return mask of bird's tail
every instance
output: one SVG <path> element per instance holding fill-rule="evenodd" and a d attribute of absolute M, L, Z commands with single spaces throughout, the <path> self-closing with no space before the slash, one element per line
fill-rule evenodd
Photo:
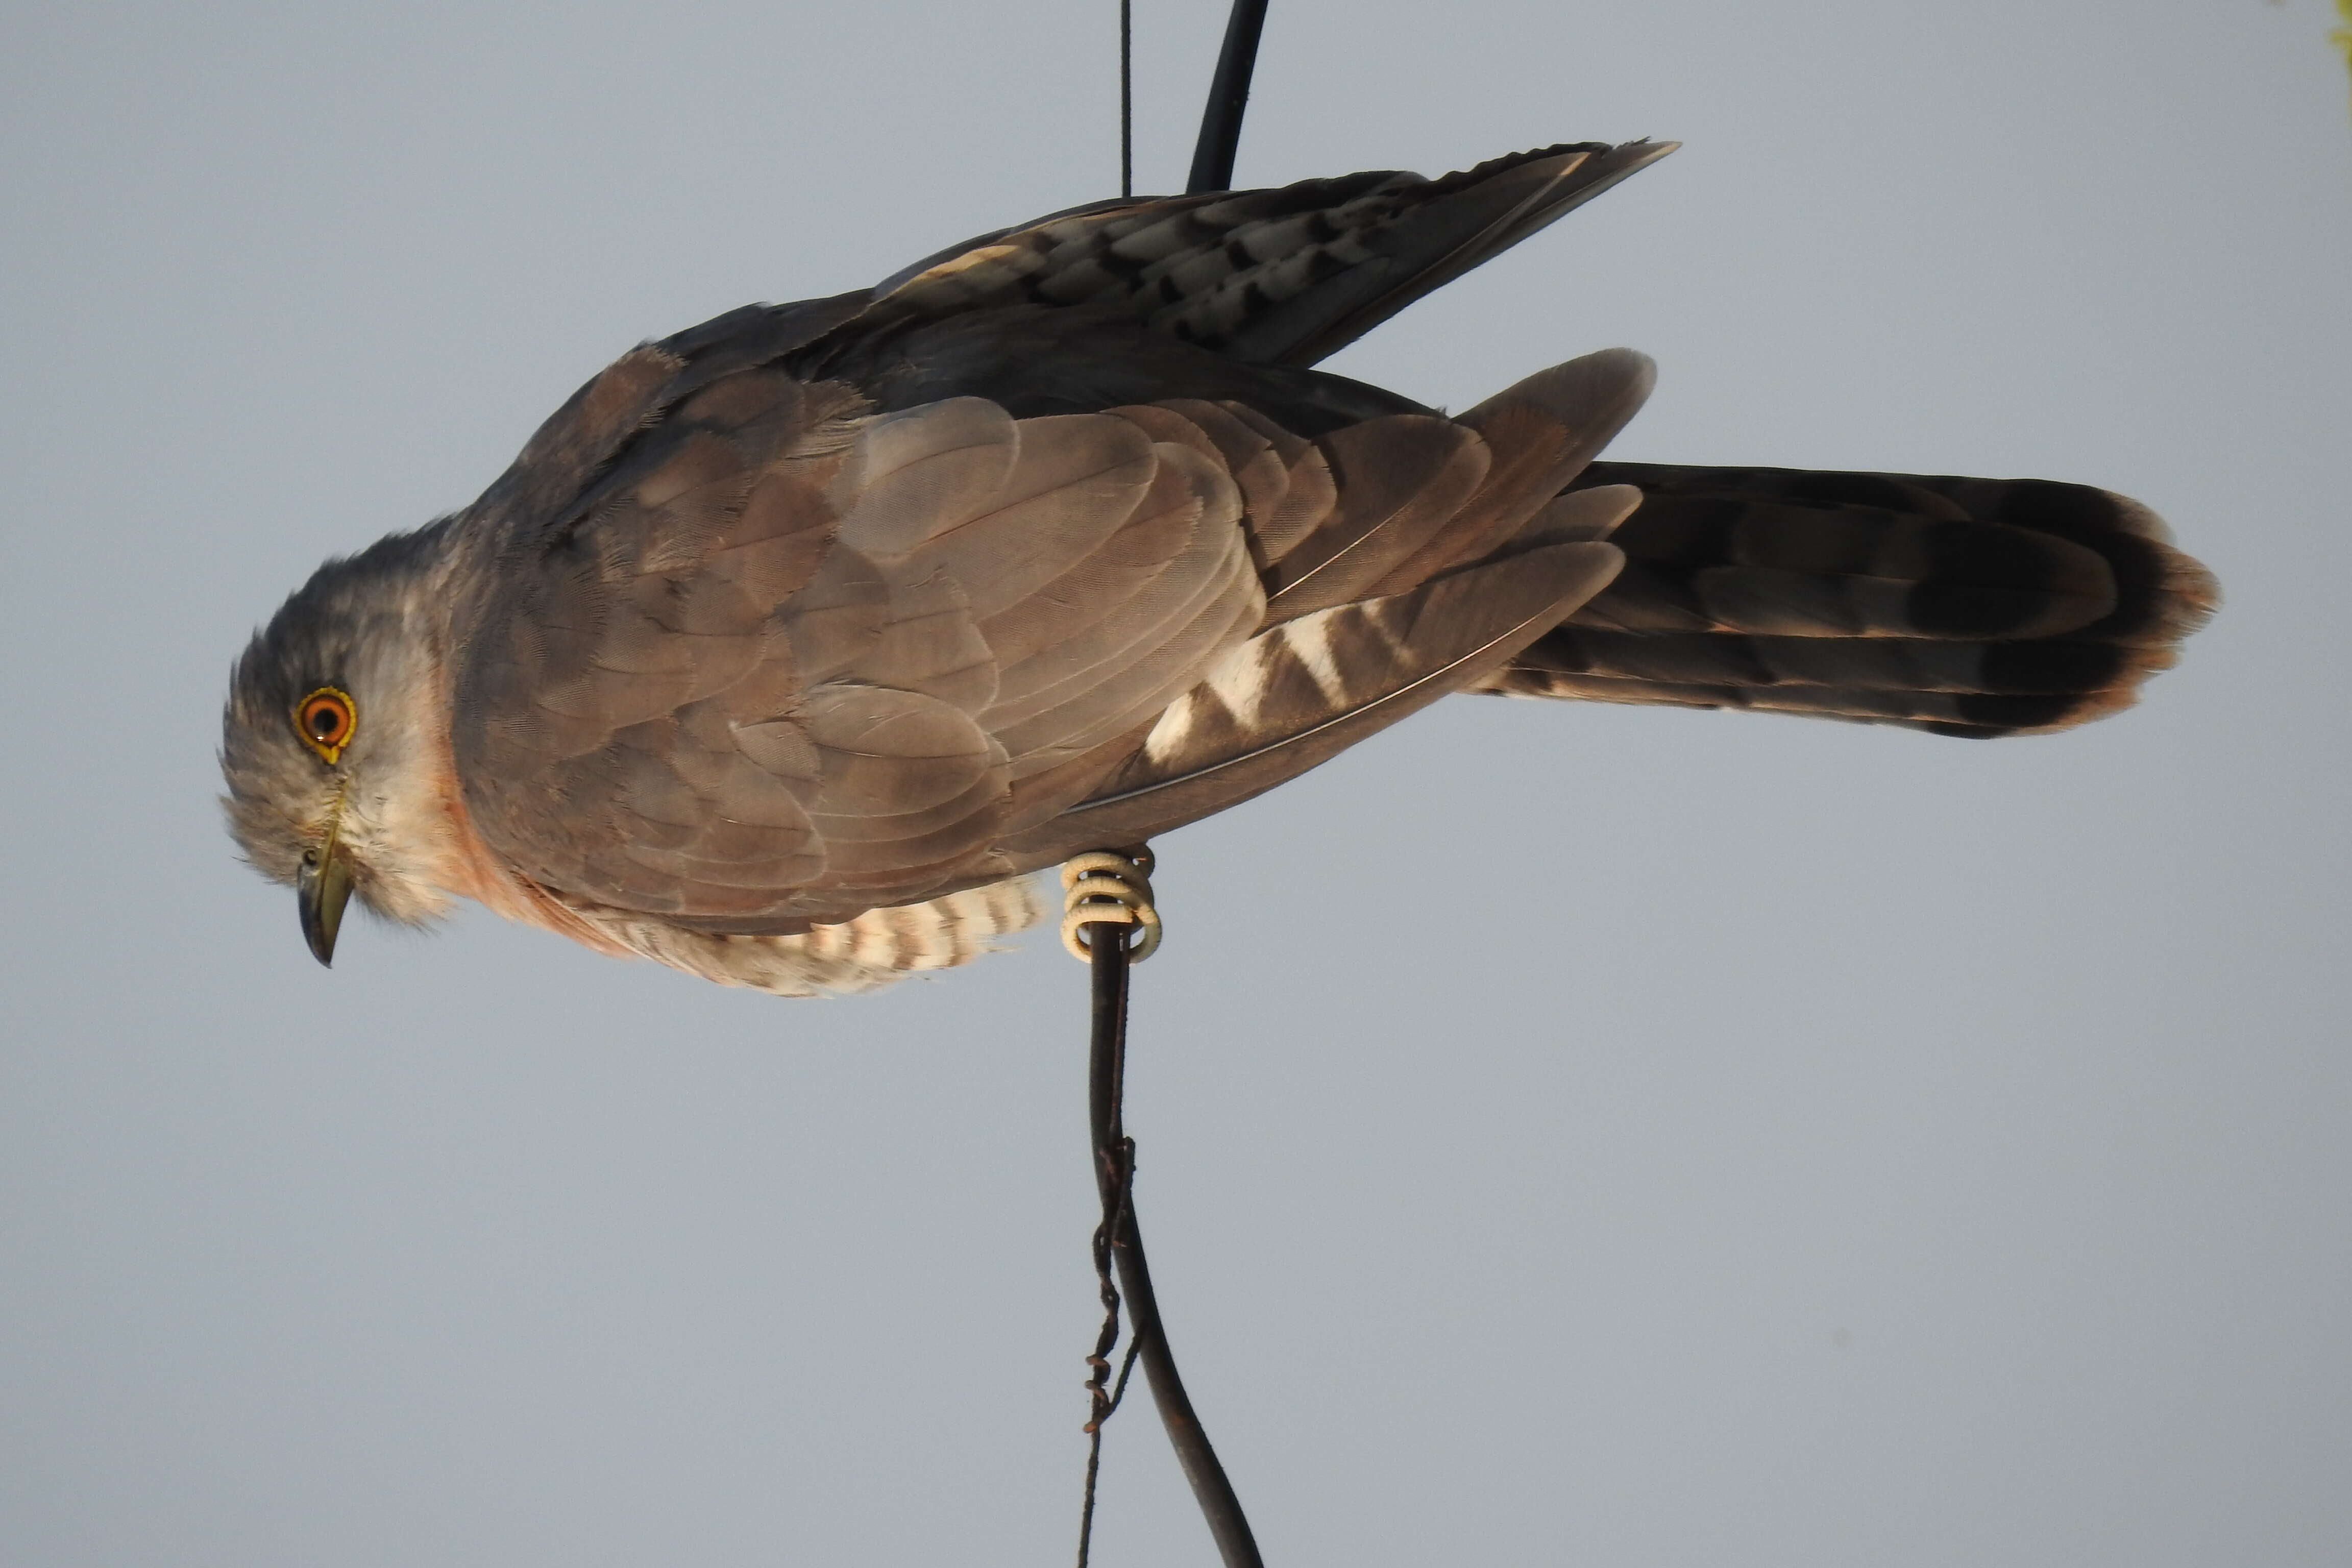
<path fill-rule="evenodd" d="M 1576 488 L 1632 483 L 1643 492 L 1641 507 L 1610 536 L 1628 563 L 1609 587 L 1473 689 L 1490 692 L 1623 702 L 1778 710 L 1977 737 L 2061 731 L 2129 706 L 2147 677 L 2174 663 L 2178 644 L 2212 612 L 2218 591 L 2208 571 L 2172 546 L 2162 521 L 2139 503 L 2090 487 L 2040 481 L 1597 462 L 1576 479 Z"/>

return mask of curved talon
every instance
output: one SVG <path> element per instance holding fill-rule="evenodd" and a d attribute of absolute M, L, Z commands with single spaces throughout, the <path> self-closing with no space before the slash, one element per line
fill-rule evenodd
<path fill-rule="evenodd" d="M 1089 851 L 1074 857 L 1061 868 L 1066 898 L 1061 936 L 1066 951 L 1085 962 L 1092 957 L 1083 928 L 1089 925 L 1126 925 L 1139 928 L 1139 935 L 1120 938 L 1130 942 L 1129 963 L 1139 963 L 1157 950 L 1162 930 L 1149 878 L 1156 862 L 1148 847 L 1139 847 L 1131 854 L 1106 850 Z"/>

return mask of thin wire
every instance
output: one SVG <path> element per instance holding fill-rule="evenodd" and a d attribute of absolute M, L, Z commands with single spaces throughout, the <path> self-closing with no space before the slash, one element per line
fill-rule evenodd
<path fill-rule="evenodd" d="M 1141 1348 L 1139 1341 L 1130 1340 L 1116 1382 L 1100 1405 L 1100 1414 L 1088 1424 L 1089 1445 L 1076 1563 L 1076 1568 L 1088 1568 L 1092 1528 L 1095 1515 L 1100 1464 L 1103 1426 L 1122 1402 Z M 1089 1388 L 1097 1386 L 1090 1380 Z"/>
<path fill-rule="evenodd" d="M 1087 1358 L 1090 1414 L 1085 1429 L 1088 1436 L 1076 1568 L 1088 1568 L 1105 1426 L 1120 1403 L 1141 1347 L 1140 1339 L 1131 1337 L 1114 1387 L 1107 1387 L 1110 1357 L 1119 1340 L 1122 1299 L 1114 1278 L 1113 1244 L 1130 1202 L 1131 1140 L 1108 1143 L 1103 1126 L 1106 1102 L 1105 1078 L 1111 1079 L 1108 1095 L 1108 1116 L 1117 1119 L 1124 1039 L 1106 1043 L 1099 1012 L 1096 1020 L 1090 1093 L 1098 1184 L 1105 1209 L 1092 1237 L 1092 1255 L 1104 1316 L 1093 1352 Z M 1125 930 L 1095 921 L 1087 940 L 1124 944 Z"/>

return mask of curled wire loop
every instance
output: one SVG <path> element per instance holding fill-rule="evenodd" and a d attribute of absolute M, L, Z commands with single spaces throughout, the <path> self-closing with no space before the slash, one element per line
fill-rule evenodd
<path fill-rule="evenodd" d="M 1149 878 L 1156 861 L 1147 847 L 1130 852 L 1093 850 L 1074 857 L 1062 867 L 1061 879 L 1066 896 L 1061 937 L 1066 950 L 1083 962 L 1092 959 L 1087 938 L 1080 934 L 1084 926 L 1117 924 L 1137 928 L 1136 934 L 1120 938 L 1129 943 L 1129 962 L 1140 963 L 1157 950 L 1161 939 L 1161 925 Z"/>

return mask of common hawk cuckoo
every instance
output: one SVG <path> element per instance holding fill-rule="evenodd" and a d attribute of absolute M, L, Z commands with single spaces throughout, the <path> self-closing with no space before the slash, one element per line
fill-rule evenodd
<path fill-rule="evenodd" d="M 399 921 L 427 919 L 457 895 L 597 948 L 786 995 L 852 992 L 967 959 L 1037 913 L 1024 875 L 1089 847 L 1133 843 L 1248 799 L 1450 692 L 1785 710 L 1979 737 L 2056 731 L 2123 708 L 2212 604 L 2211 582 L 2138 504 L 2070 483 L 1594 462 L 1646 396 L 1651 363 L 1621 349 L 1557 365 L 1457 416 L 1312 367 L 1377 324 L 1673 149 L 1644 142 L 1551 146 L 1435 180 L 1381 171 L 1265 190 L 1100 202 L 955 246 L 863 290 L 791 305 L 747 307 L 626 354 L 574 395 L 472 507 L 323 566 L 255 637 L 235 668 L 223 755 L 231 831 L 263 875 L 295 886 L 311 950 L 328 960 L 347 896 Z"/>

